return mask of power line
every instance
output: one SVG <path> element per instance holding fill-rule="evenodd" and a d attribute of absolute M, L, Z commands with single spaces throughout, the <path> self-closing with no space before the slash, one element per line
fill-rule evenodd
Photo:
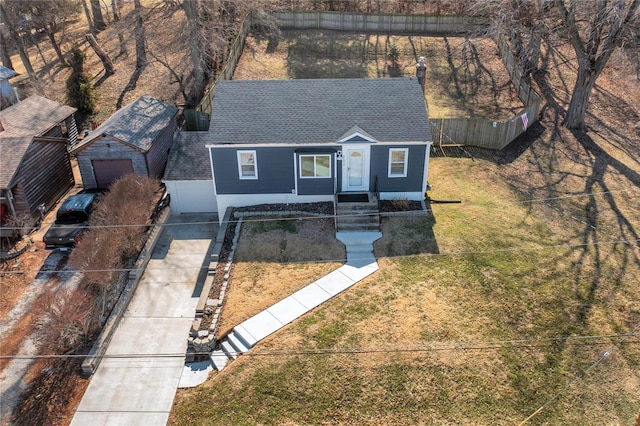
<path fill-rule="evenodd" d="M 622 339 L 614 344 L 611 348 L 606 351 L 593 363 L 585 370 L 582 372 L 585 376 L 602 362 L 610 356 L 612 352 L 622 344 L 627 343 L 626 340 L 630 337 L 636 337 L 637 332 L 640 328 L 639 324 L 628 334 L 620 336 Z M 568 383 L 558 392 L 550 398 L 529 416 L 520 423 L 519 426 L 523 425 L 536 416 L 556 400 L 578 381 L 583 380 L 581 376 L 579 375 Z"/>
<path fill-rule="evenodd" d="M 444 342 L 432 342 L 421 345 L 402 345 L 331 348 L 268 349 L 235 353 L 251 356 L 322 355 L 345 354 L 361 354 L 384 353 L 458 351 L 483 351 L 516 348 L 541 348 L 553 346 L 560 342 L 573 346 L 593 346 L 610 345 L 608 341 L 597 342 L 593 340 L 602 340 L 619 338 L 623 339 L 615 344 L 639 344 L 640 341 L 627 341 L 628 337 L 636 337 L 635 332 L 623 334 L 581 335 L 573 335 L 542 338 L 476 341 Z M 113 354 L 109 355 L 69 354 L 49 354 L 31 355 L 27 354 L 1 355 L 0 359 L 53 359 L 60 358 L 64 359 L 83 358 L 118 359 L 177 358 L 184 358 L 187 353 L 149 353 L 147 354 Z M 210 352 L 195 352 L 188 355 L 210 355 Z"/>
<path fill-rule="evenodd" d="M 638 193 L 626 198 L 631 198 L 640 197 L 640 190 L 633 188 L 616 190 L 575 194 L 553 197 L 535 198 L 524 200 L 507 200 L 498 202 L 476 203 L 464 203 L 464 208 L 477 207 L 499 207 L 511 204 L 543 203 L 551 201 L 556 201 L 576 198 L 598 196 L 623 193 Z M 201 221 L 159 224 L 159 223 L 104 225 L 93 225 L 87 226 L 83 229 L 100 229 L 136 227 L 137 228 L 157 226 L 158 227 L 166 227 L 192 225 L 219 225 L 238 222 L 236 219 L 225 221 Z M 310 216 L 310 215 L 299 216 L 293 215 L 286 217 L 243 219 L 244 222 L 262 222 L 296 220 L 331 219 L 338 217 L 358 217 L 376 215 L 379 213 L 368 213 L 366 214 L 340 215 L 332 214 Z M 404 214 L 404 212 L 386 212 L 383 214 L 391 216 Z M 9 227 L 3 226 L 2 228 L 6 230 L 20 230 L 24 227 Z M 244 212 L 247 216 L 254 212 Z M 260 212 L 255 212 L 256 216 L 260 216 Z M 57 228 L 54 224 L 49 228 Z M 273 214 L 278 214 L 278 211 L 273 211 Z M 286 216 L 286 210 L 281 214 Z"/>
<path fill-rule="evenodd" d="M 505 248 L 486 250 L 451 252 L 439 253 L 428 253 L 427 255 L 431 257 L 477 255 L 520 251 L 524 252 L 566 248 L 573 248 L 597 246 L 621 244 L 631 245 L 629 244 L 640 242 L 640 238 L 628 240 L 624 239 L 600 242 L 568 244 L 549 245 L 538 247 L 521 247 Z M 71 269 L 57 270 L 43 270 L 37 272 L 39 273 L 55 273 L 59 274 L 72 273 L 125 272 L 138 271 L 138 268 L 108 268 L 104 269 L 83 269 L 75 270 Z M 366 260 L 370 260 L 370 257 L 353 257 L 349 259 L 345 258 L 335 259 L 313 260 L 278 262 L 272 262 L 281 265 L 311 263 L 341 263 L 351 260 L 355 261 Z M 208 266 L 182 266 L 178 269 L 208 269 Z M 142 271 L 151 270 L 155 271 L 164 270 L 175 270 L 175 267 L 159 268 L 160 267 L 147 268 Z M 0 271 L 0 275 L 22 274 L 22 271 Z M 394 258 L 406 258 L 415 257 L 418 255 L 402 255 L 398 256 L 383 256 L 383 258 L 389 257 Z"/>

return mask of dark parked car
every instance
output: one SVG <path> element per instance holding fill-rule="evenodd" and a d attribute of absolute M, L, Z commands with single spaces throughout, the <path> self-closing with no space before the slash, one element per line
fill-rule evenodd
<path fill-rule="evenodd" d="M 46 248 L 70 247 L 76 244 L 85 228 L 92 210 L 96 205 L 103 190 L 85 190 L 73 195 L 69 196 L 62 204 L 58 210 L 56 216 L 56 221 L 45 234 L 43 238 Z"/>

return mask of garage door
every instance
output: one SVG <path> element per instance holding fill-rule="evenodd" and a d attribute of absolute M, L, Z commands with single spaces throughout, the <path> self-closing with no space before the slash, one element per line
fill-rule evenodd
<path fill-rule="evenodd" d="M 116 180 L 124 175 L 133 173 L 133 167 L 131 159 L 118 159 L 116 160 L 92 160 L 92 164 L 97 186 L 100 188 L 107 188 Z"/>

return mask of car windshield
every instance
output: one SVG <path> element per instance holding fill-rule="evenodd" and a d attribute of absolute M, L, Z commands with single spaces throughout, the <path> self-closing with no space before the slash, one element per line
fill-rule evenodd
<path fill-rule="evenodd" d="M 67 212 L 59 212 L 56 222 L 58 224 L 75 224 L 82 223 L 88 221 L 88 217 L 86 213 L 82 211 L 71 211 Z"/>

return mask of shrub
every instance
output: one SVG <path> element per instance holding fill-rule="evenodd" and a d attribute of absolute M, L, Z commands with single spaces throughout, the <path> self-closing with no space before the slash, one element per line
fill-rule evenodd
<path fill-rule="evenodd" d="M 115 182 L 93 213 L 89 222 L 89 228 L 70 256 L 69 263 L 72 267 L 85 271 L 80 285 L 95 295 L 94 318 L 94 326 L 101 326 L 112 306 L 116 301 L 127 276 L 126 270 L 132 266 L 144 244 L 146 237 L 146 231 L 151 222 L 151 217 L 160 194 L 161 187 L 159 180 L 132 175 L 127 175 Z"/>
<path fill-rule="evenodd" d="M 79 116 L 88 117 L 95 113 L 96 96 L 89 78 L 84 71 L 84 66 L 85 54 L 78 48 L 76 47 L 71 50 L 71 58 L 69 62 L 72 69 L 72 73 L 67 80 L 66 84 L 67 90 L 67 96 L 69 104 L 77 108 Z"/>

